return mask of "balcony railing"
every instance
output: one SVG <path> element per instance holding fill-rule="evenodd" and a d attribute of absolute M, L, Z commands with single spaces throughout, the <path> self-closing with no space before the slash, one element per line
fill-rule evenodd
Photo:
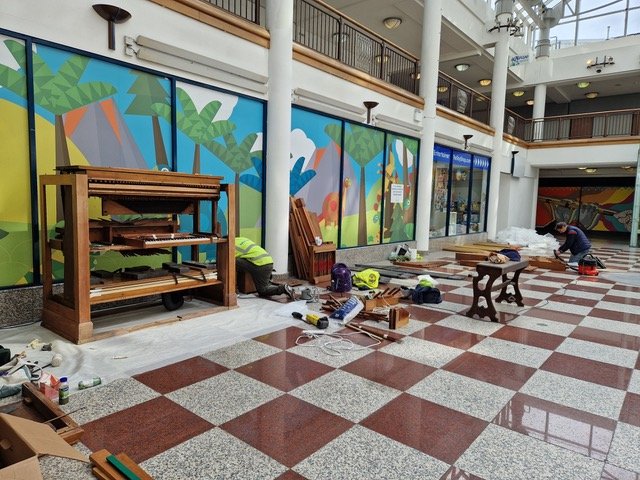
<path fill-rule="evenodd" d="M 261 0 L 199 0 L 212 5 L 235 15 L 258 25 L 261 25 L 262 18 L 261 11 Z"/>
<path fill-rule="evenodd" d="M 323 4 L 305 0 L 294 0 L 294 29 L 293 38 L 295 42 L 362 72 L 413 93 L 418 94 L 419 62 L 417 58 L 389 43 L 375 33 L 343 16 L 338 12 Z"/>
<path fill-rule="evenodd" d="M 595 138 L 636 136 L 640 135 L 640 109 L 630 109 L 593 113 L 548 117 L 540 119 L 529 119 L 522 138 L 527 141 L 548 141 Z"/>
<path fill-rule="evenodd" d="M 407 52 L 391 44 L 372 31 L 344 16 L 330 6 L 314 0 L 294 0 L 294 24 L 293 41 L 360 71 L 410 92 L 418 95 L 419 77 L 419 60 Z M 527 119 L 505 108 L 504 133 L 529 142 L 549 141 L 606 137 L 640 136 L 640 109 L 626 110 L 548 117 L 541 119 Z M 490 124 L 491 99 L 440 72 L 438 80 L 437 103 L 487 125 Z M 264 18 L 260 11 L 265 7 L 262 0 L 201 0 L 261 26 Z"/>
<path fill-rule="evenodd" d="M 479 93 L 441 72 L 438 77 L 437 98 L 437 103 L 451 109 L 485 124 L 489 124 L 491 103 L 490 98 Z"/>

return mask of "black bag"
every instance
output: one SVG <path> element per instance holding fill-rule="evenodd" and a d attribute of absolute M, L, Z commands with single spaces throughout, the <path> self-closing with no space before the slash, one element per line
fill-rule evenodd
<path fill-rule="evenodd" d="M 503 249 L 498 252 L 499 253 L 509 258 L 510 261 L 521 261 L 521 257 L 518 251 L 514 249 Z"/>
<path fill-rule="evenodd" d="M 427 303 L 442 303 L 442 297 L 440 292 L 438 288 L 422 286 L 418 286 L 412 290 L 411 297 L 414 303 L 418 304 Z"/>
<path fill-rule="evenodd" d="M 10 349 L 2 347 L 2 345 L 0 345 L 0 366 L 4 365 L 7 363 L 11 360 L 11 356 Z"/>

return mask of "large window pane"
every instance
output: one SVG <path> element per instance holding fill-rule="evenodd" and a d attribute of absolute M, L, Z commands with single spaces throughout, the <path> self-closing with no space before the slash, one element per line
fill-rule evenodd
<path fill-rule="evenodd" d="M 470 211 L 469 198 L 470 182 L 471 154 L 459 151 L 454 151 L 452 157 L 451 198 L 451 212 L 452 222 L 456 225 L 450 225 L 449 231 L 449 235 L 462 234 L 468 233 L 467 227 Z"/>
<path fill-rule="evenodd" d="M 624 35 L 624 25 L 625 17 L 624 12 L 617 13 L 578 21 L 578 38 L 579 42 L 594 40 L 601 40 L 618 37 Z"/>
<path fill-rule="evenodd" d="M 470 219 L 470 233 L 481 232 L 485 230 L 486 195 L 488 184 L 489 175 L 490 159 L 482 156 L 474 156 L 473 163 L 471 190 Z"/>
<path fill-rule="evenodd" d="M 438 145 L 434 145 L 433 168 L 433 183 L 430 222 L 430 238 L 446 237 L 448 196 L 450 176 L 451 149 L 446 148 Z"/>
<path fill-rule="evenodd" d="M 640 33 L 640 8 L 630 11 L 628 15 L 627 26 L 627 35 L 636 34 Z"/>

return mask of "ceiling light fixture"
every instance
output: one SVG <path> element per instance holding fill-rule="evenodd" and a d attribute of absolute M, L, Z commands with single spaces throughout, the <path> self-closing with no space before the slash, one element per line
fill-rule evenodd
<path fill-rule="evenodd" d="M 587 92 L 585 95 L 586 98 L 591 99 L 595 98 L 599 95 L 598 92 Z"/>
<path fill-rule="evenodd" d="M 337 42 L 344 43 L 349 39 L 349 33 L 345 32 L 334 32 L 332 35 L 333 41 Z"/>
<path fill-rule="evenodd" d="M 388 17 L 383 20 L 384 27 L 390 30 L 393 30 L 397 28 L 401 25 L 402 21 L 402 19 L 398 17 Z"/>
<path fill-rule="evenodd" d="M 455 69 L 460 72 L 463 72 L 469 69 L 470 65 L 465 63 L 460 63 L 462 64 L 457 64 L 455 65 Z"/>
<path fill-rule="evenodd" d="M 437 87 L 437 89 L 439 93 L 443 93 L 447 92 L 449 87 L 445 85 L 441 85 Z"/>
<path fill-rule="evenodd" d="M 530 106 L 534 105 L 534 100 L 532 99 L 530 99 L 526 101 L 526 104 Z"/>
<path fill-rule="evenodd" d="M 629 170 L 635 167 L 632 166 L 630 165 L 627 165 L 619 167 L 625 170 Z"/>
<path fill-rule="evenodd" d="M 379 63 L 386 63 L 388 62 L 390 58 L 389 55 L 385 54 L 383 55 L 376 55 L 375 58 L 376 62 Z"/>
<path fill-rule="evenodd" d="M 587 88 L 591 83 L 587 81 L 577 82 L 576 86 L 581 89 Z"/>
<path fill-rule="evenodd" d="M 520 97 L 524 95 L 526 93 L 522 90 L 517 90 L 513 92 L 512 91 L 512 95 L 516 97 Z"/>
<path fill-rule="evenodd" d="M 481 86 L 489 86 L 492 82 L 492 80 L 490 79 L 482 79 L 478 81 Z"/>
<path fill-rule="evenodd" d="M 586 168 L 585 171 L 587 173 L 595 173 L 597 172 L 597 168 Z"/>
<path fill-rule="evenodd" d="M 588 168 L 586 167 L 578 167 L 579 170 L 585 170 Z"/>

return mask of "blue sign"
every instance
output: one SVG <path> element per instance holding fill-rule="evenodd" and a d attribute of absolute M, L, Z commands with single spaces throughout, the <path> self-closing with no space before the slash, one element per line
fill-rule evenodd
<path fill-rule="evenodd" d="M 433 159 L 434 163 L 449 163 L 451 156 L 451 149 L 444 147 L 440 145 L 434 144 L 434 150 Z"/>
<path fill-rule="evenodd" d="M 472 155 L 469 153 L 458 151 L 453 151 L 453 165 L 458 167 L 471 168 L 471 163 Z"/>
<path fill-rule="evenodd" d="M 475 169 L 484 170 L 488 170 L 490 166 L 490 161 L 489 157 L 477 156 L 478 155 L 474 156 L 473 167 Z"/>

